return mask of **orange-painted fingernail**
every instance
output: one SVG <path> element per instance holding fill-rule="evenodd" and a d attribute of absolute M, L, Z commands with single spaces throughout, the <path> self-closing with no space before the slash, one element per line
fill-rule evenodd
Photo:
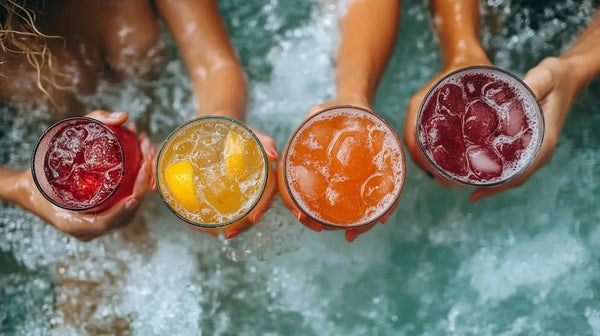
<path fill-rule="evenodd" d="M 297 210 L 293 210 L 294 215 L 297 220 L 301 222 L 303 221 L 303 217 L 301 212 Z"/>
<path fill-rule="evenodd" d="M 120 119 L 127 113 L 123 112 L 113 112 L 107 117 L 111 120 L 115 121 Z"/>
<path fill-rule="evenodd" d="M 278 154 L 276 150 L 274 149 L 269 149 L 268 152 L 271 157 L 275 159 L 273 160 L 278 160 Z"/>
<path fill-rule="evenodd" d="M 241 232 L 238 231 L 231 231 L 225 234 L 225 239 L 230 239 L 236 236 Z"/>
<path fill-rule="evenodd" d="M 263 213 L 262 212 L 258 212 L 260 213 L 255 214 L 252 220 L 253 223 L 257 223 L 261 217 Z"/>
<path fill-rule="evenodd" d="M 313 223 L 309 221 L 305 221 L 307 222 L 303 222 L 304 225 L 317 232 L 321 232 L 322 230 L 322 226 L 316 223 Z"/>
<path fill-rule="evenodd" d="M 125 205 L 125 210 L 130 211 L 134 209 L 137 206 L 138 202 L 136 199 L 132 198 L 133 199 L 128 200 Z"/>
<path fill-rule="evenodd" d="M 349 242 L 353 242 L 360 234 L 361 233 L 351 230 L 346 230 L 345 235 L 346 240 Z"/>

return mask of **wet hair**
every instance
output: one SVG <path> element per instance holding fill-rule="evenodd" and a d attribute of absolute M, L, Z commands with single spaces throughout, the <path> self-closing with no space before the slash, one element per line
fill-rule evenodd
<path fill-rule="evenodd" d="M 66 78 L 70 78 L 69 74 L 59 71 L 56 67 L 56 63 L 47 42 L 49 38 L 62 39 L 62 37 L 47 35 L 41 32 L 36 25 L 36 14 L 44 11 L 46 0 L 0 0 L 0 62 L 6 62 L 3 54 L 12 53 L 23 55 L 27 58 L 28 63 L 35 69 L 37 76 L 37 86 L 50 100 L 55 105 L 47 89 L 47 84 L 58 89 L 66 89 L 70 88 L 60 84 L 55 80 L 60 77 Z M 42 71 L 45 67 L 50 71 Z"/>

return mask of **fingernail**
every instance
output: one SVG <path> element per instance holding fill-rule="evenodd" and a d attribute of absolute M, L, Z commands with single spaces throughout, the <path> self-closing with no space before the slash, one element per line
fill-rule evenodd
<path fill-rule="evenodd" d="M 278 154 L 276 150 L 274 149 L 268 149 L 269 156 L 270 156 L 275 159 L 273 160 L 278 160 Z"/>
<path fill-rule="evenodd" d="M 360 235 L 360 233 L 350 230 L 346 230 L 345 235 L 346 240 L 351 243 L 352 242 Z"/>
<path fill-rule="evenodd" d="M 130 211 L 134 209 L 136 207 L 138 203 L 136 199 L 132 198 L 133 199 L 128 200 L 125 205 L 125 210 Z"/>
<path fill-rule="evenodd" d="M 256 214 L 253 217 L 252 221 L 253 223 L 257 223 L 261 217 L 263 213 L 261 212 Z"/>
<path fill-rule="evenodd" d="M 146 136 L 142 142 L 142 144 L 143 152 L 147 154 L 148 155 L 152 154 L 151 153 L 152 148 L 150 140 Z"/>
<path fill-rule="evenodd" d="M 230 239 L 236 236 L 241 232 L 238 231 L 231 231 L 225 234 L 225 239 Z"/>
<path fill-rule="evenodd" d="M 426 175 L 431 179 L 434 179 L 434 174 L 428 171 L 425 171 Z"/>
<path fill-rule="evenodd" d="M 298 221 L 302 222 L 302 213 L 300 211 L 296 210 L 293 211 L 294 215 Z"/>
<path fill-rule="evenodd" d="M 118 120 L 122 118 L 126 113 L 124 112 L 112 112 L 109 116 L 108 118 L 112 120 Z"/>

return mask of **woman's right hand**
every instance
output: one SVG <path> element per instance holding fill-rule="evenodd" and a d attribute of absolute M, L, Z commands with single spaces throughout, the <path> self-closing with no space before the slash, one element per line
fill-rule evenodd
<path fill-rule="evenodd" d="M 39 191 L 34 182 L 30 171 L 23 172 L 15 177 L 15 182 L 21 192 L 21 200 L 18 204 L 35 214 L 61 231 L 72 236 L 81 241 L 88 241 L 128 224 L 134 217 L 139 206 L 142 202 L 148 188 L 151 169 L 150 164 L 154 149 L 145 133 L 139 135 L 139 141 L 143 158 L 142 164 L 135 181 L 132 194 L 121 199 L 110 208 L 99 213 L 89 214 L 62 209 L 49 202 Z M 106 124 L 116 126 L 124 124 L 128 118 L 127 113 L 122 112 L 92 111 L 87 117 L 97 119 Z M 134 128 L 132 123 L 128 127 Z"/>

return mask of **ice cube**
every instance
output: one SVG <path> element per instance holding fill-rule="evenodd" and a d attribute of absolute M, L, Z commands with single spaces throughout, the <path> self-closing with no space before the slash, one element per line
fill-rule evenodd
<path fill-rule="evenodd" d="M 104 137 L 99 137 L 87 142 L 85 145 L 84 154 L 85 163 L 88 168 L 96 170 L 104 170 L 116 166 L 122 162 L 122 155 L 120 147 L 116 140 L 103 136 Z"/>
<path fill-rule="evenodd" d="M 57 137 L 55 142 L 54 147 L 65 151 L 70 151 L 76 153 L 81 147 L 83 143 L 86 138 L 87 132 L 86 130 L 79 126 L 71 126 L 66 129 Z"/>
<path fill-rule="evenodd" d="M 328 147 L 329 161 L 334 170 L 340 172 L 345 176 L 353 180 L 362 181 L 368 177 L 372 172 L 373 168 L 373 154 L 369 148 L 365 133 L 361 133 L 352 131 L 340 131 L 333 137 L 333 141 Z"/>
<path fill-rule="evenodd" d="M 95 195 L 99 192 L 102 187 L 104 179 L 102 174 L 89 170 L 77 168 L 73 171 L 64 187 L 71 193 L 76 201 L 81 202 L 88 202 L 92 200 Z"/>
<path fill-rule="evenodd" d="M 460 176 L 466 176 L 468 172 L 465 153 L 464 149 L 464 145 L 461 147 L 448 147 L 443 145 L 439 145 L 434 148 L 432 152 L 433 160 L 439 167 L 453 175 Z"/>
<path fill-rule="evenodd" d="M 463 127 L 465 138 L 469 141 L 476 144 L 483 144 L 497 128 L 498 124 L 498 117 L 496 111 L 491 106 L 480 100 L 478 100 L 469 105 L 469 106 L 463 120 Z"/>
<path fill-rule="evenodd" d="M 438 145 L 443 144 L 448 147 L 463 147 L 463 138 L 460 119 L 459 117 L 450 115 L 440 115 L 433 118 L 425 125 L 425 134 L 426 146 L 430 147 L 434 147 Z"/>
<path fill-rule="evenodd" d="M 295 185 L 300 188 L 297 191 L 309 200 L 315 200 L 325 194 L 327 186 L 327 182 L 324 176 L 319 172 L 309 167 L 301 166 L 296 166 L 290 168 L 290 176 Z"/>
<path fill-rule="evenodd" d="M 372 175 L 362 184 L 361 189 L 361 196 L 368 206 L 377 206 L 380 201 L 387 195 L 393 193 L 395 186 L 395 180 L 392 172 L 386 171 L 378 172 Z"/>
<path fill-rule="evenodd" d="M 495 81 L 485 85 L 483 88 L 483 96 L 497 105 L 500 106 L 508 102 L 513 99 L 515 94 L 513 90 L 507 83 L 499 81 Z"/>
<path fill-rule="evenodd" d="M 105 185 L 109 187 L 116 186 L 121 180 L 121 178 L 123 173 L 123 169 L 122 164 L 118 166 L 110 169 L 106 171 L 104 175 L 105 179 L 105 182 L 104 180 Z"/>
<path fill-rule="evenodd" d="M 432 97 L 426 101 L 421 111 L 421 124 L 425 124 L 438 114 L 437 113 L 438 106 L 436 94 L 432 94 Z"/>
<path fill-rule="evenodd" d="M 437 97 L 438 103 L 435 110 L 439 113 L 444 114 L 448 112 L 455 115 L 461 115 L 465 112 L 465 108 L 466 104 L 463 94 L 462 89 L 458 86 L 454 84 L 445 84 L 439 89 Z"/>
<path fill-rule="evenodd" d="M 502 116 L 500 122 L 500 128 L 502 133 L 508 136 L 514 136 L 523 130 L 528 127 L 528 125 L 523 106 L 520 101 L 515 99 L 508 104 L 506 112 Z"/>
<path fill-rule="evenodd" d="M 192 164 L 198 168 L 203 168 L 208 167 L 220 161 L 223 156 L 223 153 L 217 150 L 214 145 L 208 145 L 201 141 L 197 141 L 195 145 L 193 145 L 192 160 L 191 159 Z"/>
<path fill-rule="evenodd" d="M 52 178 L 56 178 L 67 177 L 71 172 L 75 156 L 72 152 L 59 149 L 53 148 L 48 154 L 47 164 L 50 169 Z"/>
<path fill-rule="evenodd" d="M 482 74 L 469 74 L 464 76 L 463 76 L 461 80 L 465 94 L 468 99 L 476 99 L 482 97 L 482 88 L 493 80 L 491 78 Z"/>
<path fill-rule="evenodd" d="M 352 224 L 361 220 L 364 216 L 366 208 L 364 203 L 361 199 L 360 185 L 353 181 L 340 179 L 331 179 L 327 190 L 328 202 L 323 206 L 330 209 L 321 213 L 324 219 L 336 223 L 341 223 Z"/>
<path fill-rule="evenodd" d="M 477 176 L 482 179 L 487 180 L 499 177 L 502 175 L 503 169 L 503 163 L 501 158 L 493 149 L 483 146 L 474 145 L 469 147 L 467 150 L 467 155 L 471 171 Z"/>
<path fill-rule="evenodd" d="M 511 141 L 505 142 L 500 142 L 496 147 L 499 152 L 504 158 L 505 162 L 512 162 L 517 161 L 520 157 L 524 149 L 526 149 L 531 141 L 532 135 L 532 131 L 533 130 L 529 129 L 517 138 Z"/>

